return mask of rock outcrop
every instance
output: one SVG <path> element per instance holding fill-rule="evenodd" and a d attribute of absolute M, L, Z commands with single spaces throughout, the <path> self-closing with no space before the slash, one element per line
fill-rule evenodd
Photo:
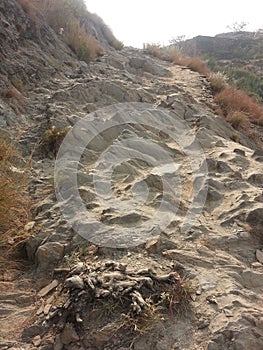
<path fill-rule="evenodd" d="M 27 257 L 33 267 L 26 277 L 34 282 L 39 294 L 27 290 L 21 303 L 21 292 L 7 294 L 1 299 L 0 314 L 3 333 L 0 344 L 7 349 L 175 349 L 262 349 L 263 345 L 262 295 L 263 287 L 262 240 L 262 155 L 252 140 L 235 130 L 222 118 L 214 114 L 213 101 L 208 82 L 196 72 L 147 56 L 140 50 L 125 48 L 120 51 L 110 50 L 89 64 L 78 60 L 57 34 L 43 22 L 39 31 L 35 29 L 35 25 L 15 0 L 0 3 L 1 17 L 0 126 L 12 135 L 19 135 L 18 146 L 25 157 L 31 157 L 32 168 L 29 192 L 34 202 L 33 234 L 24 245 Z M 85 213 L 79 211 L 69 220 L 69 212 L 75 204 L 75 196 L 71 197 L 72 179 L 67 176 L 75 165 L 72 155 L 77 154 L 76 139 L 81 149 L 93 126 L 109 126 L 93 138 L 83 154 L 78 165 L 78 192 L 85 208 L 94 221 L 84 219 Z M 160 304 L 165 301 L 166 308 L 149 329 L 132 321 L 130 307 L 135 314 Z M 170 297 L 170 285 L 181 279 L 187 281 L 182 292 L 189 296 L 184 310 Z M 63 168 L 65 177 L 53 184 L 55 163 Z M 54 160 L 58 152 L 61 158 L 68 152 L 68 169 Z M 61 141 L 60 133 L 69 138 L 66 146 L 58 151 Z M 138 227 L 147 227 L 140 233 L 146 236 L 135 244 Z M 17 311 L 17 323 L 14 327 L 15 335 L 10 330 L 6 318 L 14 322 Z M 118 317 L 125 314 L 125 322 L 120 325 Z M 86 231 L 77 232 L 84 220 Z M 59 192 L 63 196 L 58 203 L 56 196 Z M 142 226 L 151 220 L 153 226 Z M 26 307 L 22 316 L 20 305 Z M 171 182 L 175 187 L 164 187 Z M 80 129 L 73 128 L 76 123 L 80 125 Z M 118 147 L 128 152 L 123 154 Z M 19 332 L 24 334 L 18 339 Z"/>

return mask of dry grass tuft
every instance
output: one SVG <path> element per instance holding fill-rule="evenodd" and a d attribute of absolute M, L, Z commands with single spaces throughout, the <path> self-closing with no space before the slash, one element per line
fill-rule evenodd
<path fill-rule="evenodd" d="M 221 72 L 213 72 L 209 74 L 208 79 L 210 83 L 212 89 L 214 93 L 217 93 L 221 91 L 227 87 L 228 85 L 227 80 L 228 80 L 226 75 Z"/>
<path fill-rule="evenodd" d="M 182 66 L 187 66 L 187 61 L 188 63 L 186 56 L 183 55 L 178 49 L 174 47 L 169 47 L 167 51 L 168 61 L 169 61 L 175 64 Z"/>
<path fill-rule="evenodd" d="M 186 61 L 186 66 L 190 68 L 192 70 L 201 74 L 208 77 L 211 72 L 210 68 L 208 67 L 204 61 L 197 57 L 192 57 L 194 58 L 189 58 L 187 63 L 187 58 Z"/>
<path fill-rule="evenodd" d="M 2 258 L 7 257 L 16 250 L 16 248 L 28 238 L 29 234 L 24 228 L 30 219 L 30 212 L 31 202 L 27 192 L 28 180 L 29 174 L 28 169 L 24 160 L 5 136 L 0 136 L 0 246 Z"/>
<path fill-rule="evenodd" d="M 157 58 L 161 58 L 163 54 L 163 51 L 160 45 L 158 44 L 151 43 L 147 43 L 143 45 L 144 52 L 147 54 Z"/>
<path fill-rule="evenodd" d="M 259 104 L 253 99 L 244 92 L 233 87 L 228 87 L 219 92 L 215 97 L 215 101 L 220 107 L 223 112 L 224 116 L 227 117 L 237 112 L 241 112 L 249 117 L 249 120 L 253 123 L 263 125 L 263 106 Z"/>
<path fill-rule="evenodd" d="M 59 33 L 61 27 L 64 29 L 62 37 L 70 48 L 75 52 L 79 59 L 88 63 L 91 60 L 103 54 L 104 50 L 94 37 L 88 33 L 83 24 L 83 17 L 87 12 L 85 5 L 83 1 L 61 0 L 62 1 L 48 0 L 43 0 L 41 7 L 42 12 L 46 20 L 56 33 Z"/>
<path fill-rule="evenodd" d="M 245 113 L 237 111 L 232 114 L 229 114 L 226 119 L 234 128 L 238 130 L 246 126 L 248 126 L 249 122 L 249 118 L 248 117 Z"/>
<path fill-rule="evenodd" d="M 172 283 L 165 288 L 164 284 L 160 283 L 154 286 L 156 292 L 145 299 L 146 303 L 145 307 L 140 315 L 134 315 L 130 312 L 126 314 L 122 314 L 124 320 L 123 327 L 131 330 L 136 333 L 143 334 L 147 333 L 155 326 L 158 321 L 164 317 L 168 310 L 170 315 L 173 316 L 176 314 L 185 314 L 189 308 L 191 299 L 194 291 L 188 279 L 180 279 L 180 283 Z"/>
<path fill-rule="evenodd" d="M 182 54 L 177 48 L 172 46 L 170 47 L 161 47 L 160 45 L 156 44 L 144 44 L 144 52 L 154 57 L 156 57 L 173 63 L 182 66 L 187 67 L 192 70 L 198 72 L 203 75 L 208 76 L 211 72 L 210 68 L 206 65 L 206 63 L 199 58 L 197 57 L 189 57 Z"/>
<path fill-rule="evenodd" d="M 103 54 L 105 50 L 98 43 L 91 35 L 87 34 L 83 27 L 81 27 L 80 22 L 76 19 L 72 19 L 68 21 L 64 36 L 67 43 L 76 54 L 80 60 L 87 62 Z"/>

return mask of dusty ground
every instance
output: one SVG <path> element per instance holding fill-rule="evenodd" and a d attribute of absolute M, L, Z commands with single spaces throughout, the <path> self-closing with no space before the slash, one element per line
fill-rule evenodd
<path fill-rule="evenodd" d="M 109 73 L 102 73 L 97 83 L 112 82 L 128 89 L 142 87 L 149 101 L 166 108 L 171 108 L 187 121 L 204 149 L 209 169 L 208 178 L 209 188 L 206 204 L 197 222 L 187 234 L 180 233 L 179 228 L 190 201 L 189 192 L 193 185 L 193 179 L 187 172 L 189 168 L 177 145 L 168 140 L 166 146 L 174 158 L 181 166 L 180 174 L 184 191 L 181 198 L 181 210 L 174 221 L 151 244 L 128 250 L 102 249 L 84 252 L 84 257 L 71 256 L 70 250 L 83 244 L 75 236 L 66 250 L 71 266 L 80 259 L 92 267 L 93 262 L 112 260 L 126 264 L 135 271 L 144 268 L 152 268 L 161 273 L 177 270 L 189 279 L 194 291 L 189 309 L 173 314 L 167 313 L 147 335 L 132 335 L 121 332 L 112 338 L 114 316 L 99 319 L 100 310 L 86 319 L 87 324 L 92 321 L 93 325 L 85 331 L 91 349 L 210 349 L 247 349 L 260 350 L 263 346 L 262 292 L 263 282 L 263 267 L 260 252 L 262 248 L 262 197 L 260 187 L 262 183 L 262 163 L 257 160 L 249 140 L 241 135 L 238 143 L 231 139 L 235 131 L 219 117 L 215 117 L 211 109 L 212 101 L 205 79 L 198 74 L 182 68 L 157 61 L 158 65 L 173 72 L 171 77 L 161 77 L 145 75 L 135 83 L 120 76 L 114 67 L 104 63 Z M 0 304 L 1 330 L 1 349 L 39 348 L 44 349 L 59 348 L 61 339 L 55 341 L 50 334 L 44 335 L 33 328 L 27 328 L 31 345 L 19 345 L 24 327 L 46 317 L 48 313 L 35 314 L 41 305 L 58 306 L 53 289 L 47 296 L 39 297 L 36 292 L 58 276 L 45 272 L 48 268 L 48 258 L 36 252 L 39 275 L 5 271 L 1 279 L 1 300 Z M 46 194 L 44 202 L 40 203 L 35 220 L 42 228 L 40 234 L 28 247 L 33 247 L 36 240 L 43 247 L 45 243 L 57 241 L 65 245 L 68 239 L 61 235 L 66 228 L 54 206 L 54 196 Z M 63 109 L 68 107 L 68 102 L 63 96 L 67 96 L 67 91 L 77 89 L 84 92 L 85 76 L 67 80 L 57 79 L 40 91 L 32 93 L 32 100 L 48 100 L 56 115 L 64 119 Z M 40 180 L 35 186 L 35 198 L 41 198 L 45 189 L 49 188 L 52 175 L 53 160 L 47 158 L 35 164 L 35 173 Z M 149 170 L 134 162 L 130 170 L 136 170 L 133 183 L 148 178 Z M 150 215 L 161 188 L 151 188 L 154 194 L 150 206 L 137 212 L 138 216 Z M 62 349 L 84 348 L 83 334 L 79 330 L 79 335 Z M 114 191 L 125 198 L 127 190 L 127 180 L 114 183 Z M 113 213 L 105 218 L 112 224 L 125 225 L 125 221 Z M 97 199 L 88 197 L 88 201 L 98 214 L 102 214 Z M 89 183 L 84 183 L 82 187 L 84 194 L 90 192 Z M 82 174 L 87 174 L 92 168 L 92 162 L 84 169 Z M 113 58 L 123 64 L 123 55 Z M 98 64 L 94 64 L 92 75 L 96 74 Z M 111 102 L 102 99 L 98 105 Z M 124 179 L 125 169 L 118 174 Z M 57 278 L 62 282 L 64 278 L 63 274 Z M 109 328 L 108 332 L 103 331 L 107 324 Z M 161 145 L 167 142 L 160 139 Z M 51 234 L 55 230 L 57 237 Z M 132 51 L 128 55 L 136 54 Z"/>

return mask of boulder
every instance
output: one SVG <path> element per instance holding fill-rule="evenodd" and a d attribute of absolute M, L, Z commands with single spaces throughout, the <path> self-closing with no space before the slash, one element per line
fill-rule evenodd
<path fill-rule="evenodd" d="M 58 242 L 47 242 L 39 247 L 36 252 L 36 258 L 37 266 L 39 271 L 48 270 L 52 269 L 63 257 L 64 255 L 64 249 L 65 249 L 64 245 Z"/>

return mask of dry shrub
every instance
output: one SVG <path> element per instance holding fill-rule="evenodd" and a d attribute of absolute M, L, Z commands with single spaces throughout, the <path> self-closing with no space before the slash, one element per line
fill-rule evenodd
<path fill-rule="evenodd" d="M 178 65 L 186 67 L 203 75 L 208 76 L 211 72 L 210 68 L 208 67 L 204 61 L 197 57 L 189 57 L 184 55 L 175 47 L 170 47 L 166 48 L 161 46 L 157 44 L 144 44 L 144 52 L 154 57 L 160 58 Z"/>
<path fill-rule="evenodd" d="M 226 119 L 235 129 L 239 129 L 246 126 L 249 122 L 249 118 L 248 117 L 245 113 L 238 111 L 237 111 L 233 113 L 228 115 Z"/>
<path fill-rule="evenodd" d="M 182 66 L 187 66 L 188 61 L 187 60 L 185 56 L 176 48 L 174 47 L 170 47 L 167 52 L 168 60 L 173 63 Z"/>
<path fill-rule="evenodd" d="M 216 93 L 220 92 L 221 91 L 226 88 L 228 84 L 227 83 L 227 79 L 226 75 L 221 72 L 212 72 L 208 77 L 208 79 L 210 83 L 212 90 Z"/>
<path fill-rule="evenodd" d="M 0 134 L 0 245 L 2 257 L 6 256 L 15 251 L 15 248 L 27 239 L 29 234 L 24 229 L 25 225 L 30 221 L 30 211 L 31 203 L 27 191 L 29 173 L 25 162 L 13 145 L 4 137 Z"/>
<path fill-rule="evenodd" d="M 208 67 L 204 61 L 197 57 L 189 57 L 181 53 L 181 51 L 175 47 L 171 47 L 168 49 L 168 53 L 169 61 L 173 63 L 178 65 L 187 67 L 192 70 L 197 72 L 203 75 L 208 76 L 211 72 L 210 68 Z"/>
<path fill-rule="evenodd" d="M 189 58 L 187 64 L 186 64 L 190 69 L 203 75 L 208 76 L 211 72 L 210 68 L 208 67 L 204 61 L 197 57 L 192 57 L 194 58 Z"/>
<path fill-rule="evenodd" d="M 92 34 L 90 27 L 91 22 L 97 24 L 108 43 L 117 50 L 121 50 L 123 47 L 123 43 L 116 39 L 111 30 L 103 21 L 100 17 L 87 11 L 85 3 L 83 0 L 42 0 L 38 1 L 34 0 L 17 0 L 23 8 L 35 22 L 40 19 L 40 13 L 53 29 L 56 33 L 60 33 L 60 28 L 64 28 L 64 34 L 62 37 L 77 55 L 79 59 L 89 62 L 89 60 L 97 57 L 103 54 L 104 50 Z"/>
<path fill-rule="evenodd" d="M 152 43 L 146 43 L 148 44 L 144 44 L 143 47 L 145 53 L 150 55 L 154 57 L 161 58 L 162 56 L 162 47 L 161 49 L 160 45 Z"/>
<path fill-rule="evenodd" d="M 92 59 L 96 58 L 98 56 L 102 55 L 104 52 L 103 48 L 99 45 L 95 38 L 88 34 L 86 32 L 80 25 L 79 21 L 76 19 L 72 19 L 68 21 L 67 26 L 65 30 L 65 39 L 67 43 L 77 55 L 79 59 L 88 62 Z"/>
<path fill-rule="evenodd" d="M 68 16 L 68 11 L 67 9 L 63 9 L 61 5 L 63 5 L 62 2 L 53 0 L 43 0 L 40 5 L 41 9 L 42 14 L 43 13 L 44 17 L 49 25 L 50 25 L 55 32 L 58 33 L 60 28 L 64 28 L 65 25 L 67 21 L 66 17 Z"/>
<path fill-rule="evenodd" d="M 258 123 L 263 125 L 263 106 L 256 102 L 244 92 L 233 87 L 227 87 L 220 92 L 216 95 L 214 100 L 220 107 L 223 112 L 225 117 L 236 112 L 242 112 L 249 116 L 251 122 Z"/>
<path fill-rule="evenodd" d="M 85 26 L 81 24 L 83 15 L 84 17 L 87 13 L 84 2 L 81 0 L 76 1 L 68 0 L 62 0 L 58 1 L 54 0 L 43 0 L 41 5 L 44 16 L 50 26 L 59 34 L 60 27 L 64 29 L 63 38 L 72 50 L 75 52 L 79 59 L 88 62 L 104 53 L 102 46 L 97 42 L 95 38 L 86 31 Z"/>

